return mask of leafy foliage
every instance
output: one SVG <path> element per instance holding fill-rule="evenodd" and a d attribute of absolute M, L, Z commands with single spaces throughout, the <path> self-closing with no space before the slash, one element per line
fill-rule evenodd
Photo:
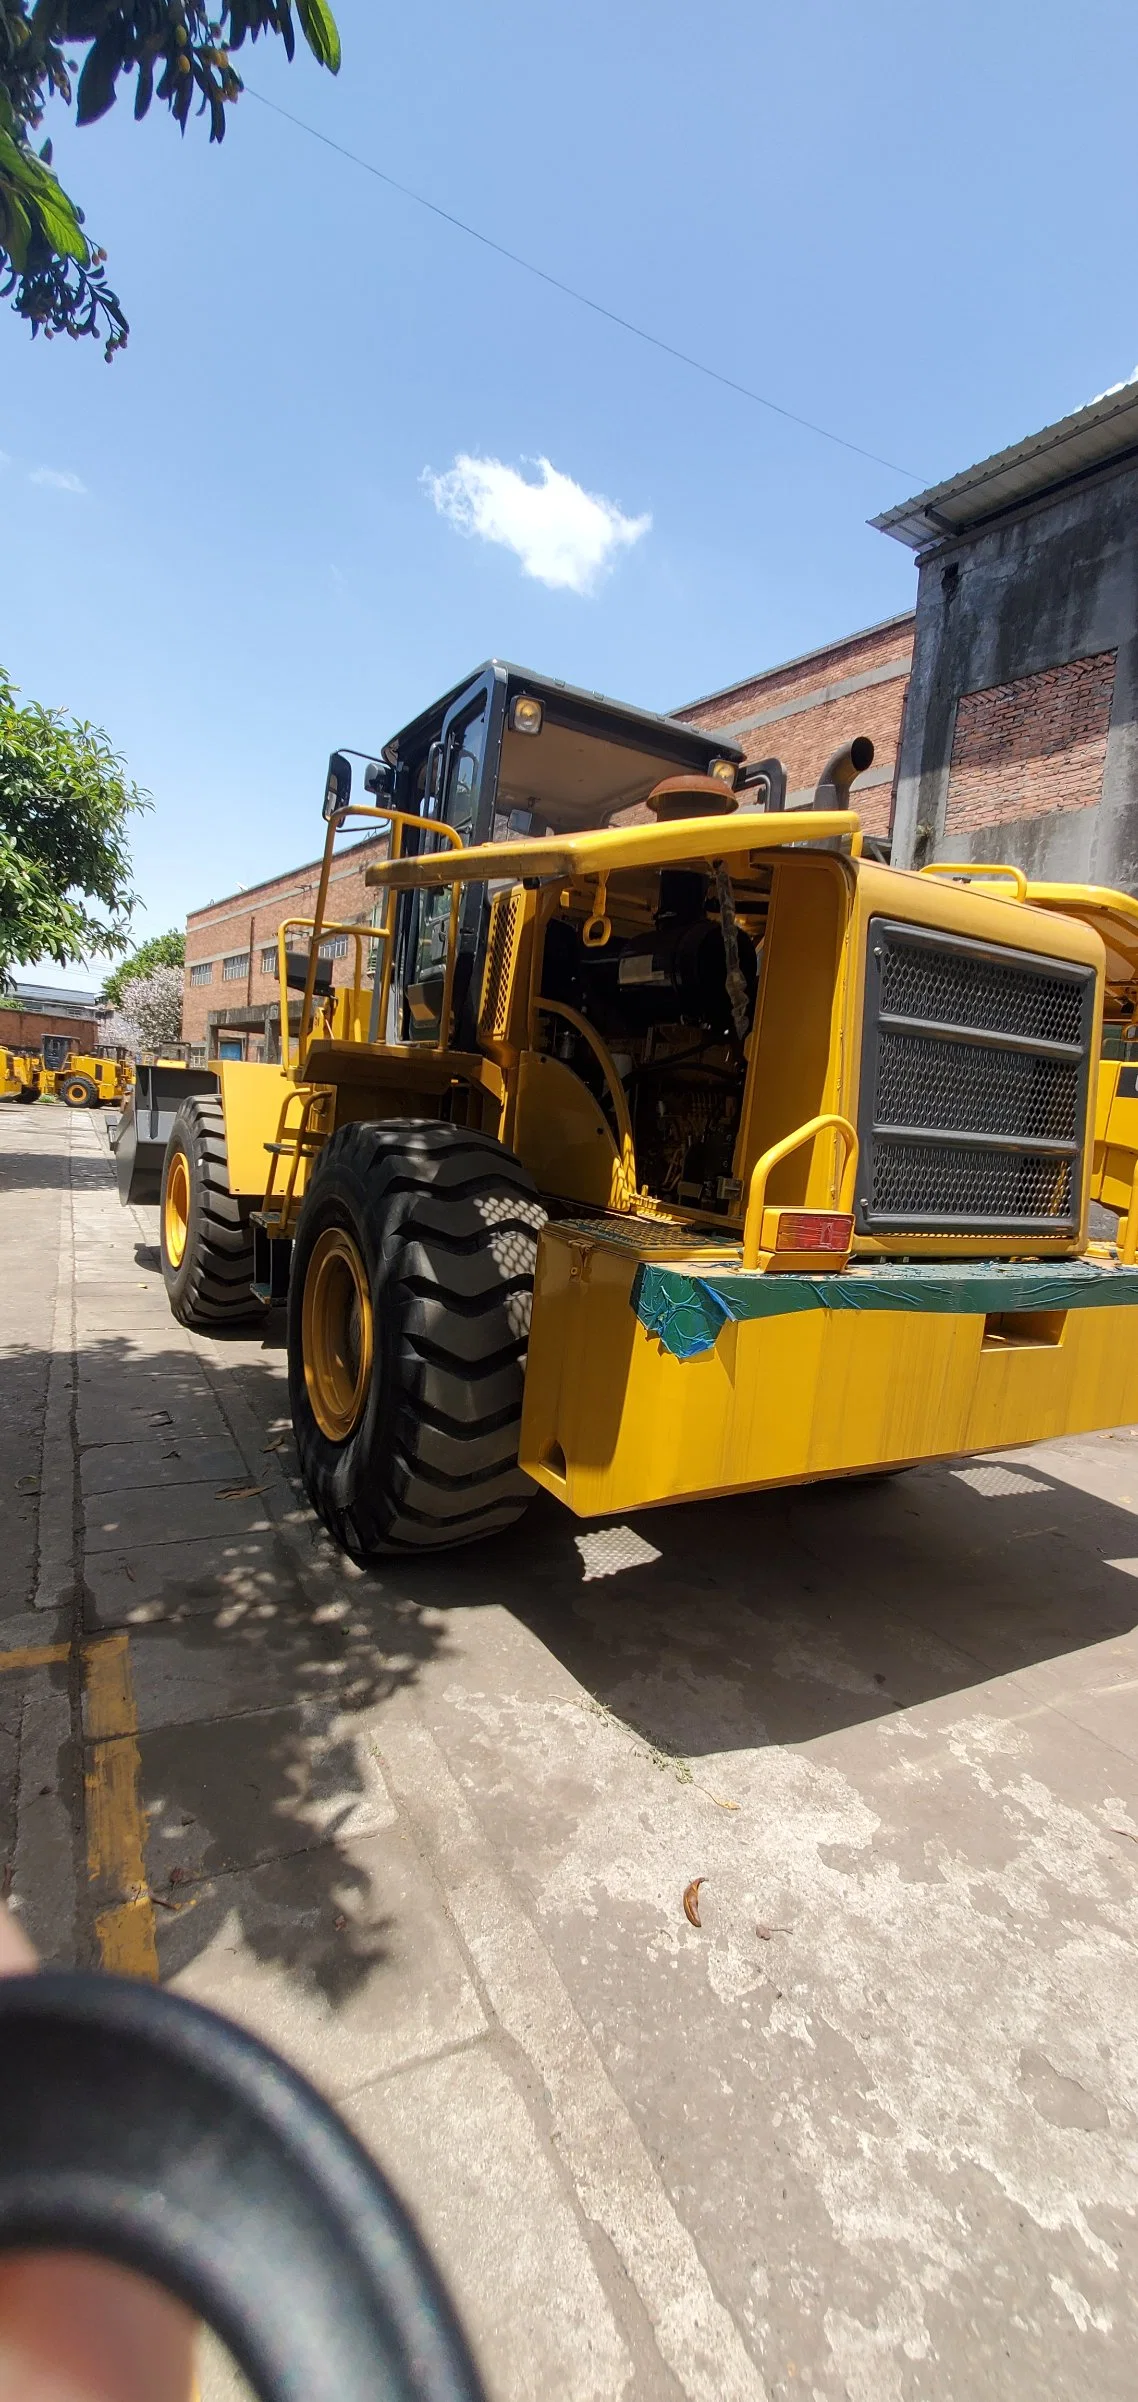
<path fill-rule="evenodd" d="M 126 984 L 148 976 L 157 968 L 166 967 L 182 968 L 185 957 L 185 936 L 180 930 L 171 931 L 148 939 L 127 957 L 118 963 L 105 979 L 100 998 L 118 1008 L 123 1007 L 123 993 Z"/>
<path fill-rule="evenodd" d="M 20 707 L 16 689 L 0 668 L 0 986 L 9 985 L 12 966 L 47 956 L 62 965 L 124 948 L 135 896 L 130 883 L 129 818 L 152 804 L 125 776 L 124 765 L 99 729 L 33 703 Z"/>
<path fill-rule="evenodd" d="M 126 344 L 129 328 L 120 303 L 105 279 L 105 253 L 88 241 L 82 212 L 65 193 L 52 170 L 50 141 L 34 146 L 47 103 L 53 96 L 74 107 L 78 125 L 92 124 L 114 104 L 120 76 L 134 77 L 134 117 L 141 120 L 157 97 L 184 134 L 192 109 L 208 117 L 210 141 L 223 140 L 227 113 L 243 89 L 232 54 L 263 35 L 280 38 L 290 61 L 295 53 L 294 5 L 304 39 L 316 60 L 334 74 L 340 69 L 340 39 L 328 0 L 233 0 L 212 9 L 191 0 L 0 0 L 0 290 L 37 333 L 102 337 L 107 359 Z M 84 51 L 81 68 L 70 53 Z"/>
<path fill-rule="evenodd" d="M 123 985 L 117 1013 L 102 1030 L 102 1040 L 136 1051 L 157 1050 L 180 1039 L 183 1001 L 183 977 L 180 965 L 157 965 L 149 974 L 132 978 Z"/>

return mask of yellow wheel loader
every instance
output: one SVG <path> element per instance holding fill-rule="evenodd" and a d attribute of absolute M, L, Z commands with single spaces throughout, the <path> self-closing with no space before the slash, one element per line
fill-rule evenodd
<path fill-rule="evenodd" d="M 117 1146 L 122 1197 L 160 1202 L 163 1269 L 174 1312 L 187 1324 L 220 1327 L 287 1296 L 291 1406 L 307 1492 L 336 1539 L 357 1559 L 457 1544 L 509 1525 L 539 1485 L 581 1516 L 880 1470 L 1122 1422 L 1138 1416 L 1138 1267 L 1089 1236 L 1104 1009 L 1123 1010 L 1117 926 L 1138 930 L 1138 903 L 1081 889 L 1055 903 L 998 870 L 902 874 L 867 853 L 848 787 L 873 754 L 862 740 L 831 760 L 810 809 L 788 812 L 778 761 L 748 768 L 733 744 L 493 661 L 364 762 L 360 800 L 349 754 L 333 753 L 325 792 L 326 845 L 314 916 L 279 930 L 280 1062 L 142 1070 Z M 367 872 L 378 898 L 374 923 L 339 926 L 326 913 L 335 841 L 363 821 L 389 830 L 389 856 Z M 334 983 L 331 940 L 347 954 L 347 982 Z"/>
<path fill-rule="evenodd" d="M 94 1108 L 106 1105 L 121 1105 L 132 1088 L 134 1072 L 129 1055 L 122 1047 L 97 1053 L 81 1052 L 69 1036 L 49 1034 L 43 1038 L 41 1090 L 72 1108 Z"/>
<path fill-rule="evenodd" d="M 34 1103 L 40 1099 L 42 1087 L 42 1062 L 38 1054 L 0 1049 L 0 1094 L 24 1104 Z"/>

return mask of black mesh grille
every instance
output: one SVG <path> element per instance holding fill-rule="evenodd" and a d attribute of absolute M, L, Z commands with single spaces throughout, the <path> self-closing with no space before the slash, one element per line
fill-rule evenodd
<path fill-rule="evenodd" d="M 1041 1140 L 1074 1140 L 1078 1137 L 1079 1062 L 951 1040 L 881 1030 L 875 1115 L 880 1125 L 934 1127 L 958 1132 L 997 1133 Z"/>
<path fill-rule="evenodd" d="M 1069 1218 L 1072 1208 L 1071 1162 L 1032 1154 L 898 1142 L 878 1144 L 873 1162 L 872 1208 L 891 1215 L 910 1212 L 923 1216 L 1042 1221 Z"/>
<path fill-rule="evenodd" d="M 870 931 L 861 1091 L 858 1225 L 864 1231 L 1021 1234 L 1025 1231 L 1066 1235 L 1076 1232 L 1081 1186 L 1095 989 L 1094 970 L 1073 965 L 1068 971 L 1047 959 L 877 919 Z"/>
<path fill-rule="evenodd" d="M 1067 1043 L 1080 1042 L 1083 995 L 1082 982 L 973 955 L 943 952 L 924 946 L 889 945 L 883 960 L 879 1009 L 884 1014 Z"/>

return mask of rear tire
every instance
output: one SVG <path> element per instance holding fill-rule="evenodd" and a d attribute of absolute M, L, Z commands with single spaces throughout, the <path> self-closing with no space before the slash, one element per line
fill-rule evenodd
<path fill-rule="evenodd" d="M 220 1100 L 196 1095 L 180 1105 L 167 1143 L 162 1174 L 160 1233 L 162 1271 L 173 1315 L 185 1326 L 209 1331 L 263 1314 L 253 1292 L 252 1200 L 230 1193 L 224 1120 Z"/>
<path fill-rule="evenodd" d="M 93 1081 L 82 1073 L 65 1076 L 59 1087 L 60 1097 L 68 1108 L 90 1108 L 99 1106 L 99 1093 Z"/>
<path fill-rule="evenodd" d="M 314 1507 L 338 1543 L 357 1560 L 450 1547 L 499 1532 L 520 1517 L 536 1489 L 516 1464 L 537 1243 L 546 1214 L 522 1163 L 488 1136 L 438 1120 L 350 1124 L 331 1138 L 314 1166 L 298 1221 L 291 1272 L 288 1341 L 290 1399 L 302 1474 Z"/>
<path fill-rule="evenodd" d="M 28 1104 L 38 1102 L 42 1096 L 38 1086 L 21 1085 L 16 1097 L 19 1103 Z"/>

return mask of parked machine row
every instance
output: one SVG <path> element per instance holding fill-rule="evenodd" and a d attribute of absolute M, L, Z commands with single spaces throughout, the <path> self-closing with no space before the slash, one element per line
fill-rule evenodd
<path fill-rule="evenodd" d="M 750 768 L 732 743 L 493 661 L 363 762 L 334 752 L 325 793 L 326 846 L 314 916 L 280 928 L 280 1061 L 142 1068 L 117 1141 L 122 1199 L 160 1202 L 163 1274 L 176 1317 L 216 1332 L 287 1298 L 290 1398 L 302 1469 L 311 1500 L 339 1542 L 358 1559 L 460 1543 L 509 1526 L 539 1486 L 582 1515 L 875 1471 L 1120 1423 L 1138 1417 L 1138 1139 L 1100 1054 L 1138 1021 L 1138 905 L 1127 894 L 1038 885 L 999 867 L 898 872 L 868 854 L 848 789 L 873 752 L 864 740 L 834 758 L 810 809 L 788 812 L 777 761 Z M 361 821 L 390 831 L 389 857 L 368 869 L 376 922 L 339 926 L 326 913 L 335 842 Z M 1092 1199 L 1121 1212 L 1116 1243 L 1091 1238 Z M 338 985 L 321 945 L 346 937 L 348 980 Z"/>
<path fill-rule="evenodd" d="M 121 1107 L 134 1082 L 134 1067 L 128 1052 L 120 1047 L 94 1053 L 82 1051 L 68 1036 L 48 1034 L 37 1051 L 0 1049 L 0 1095 L 28 1103 L 55 1096 L 71 1108 L 94 1108 L 106 1105 Z"/>

